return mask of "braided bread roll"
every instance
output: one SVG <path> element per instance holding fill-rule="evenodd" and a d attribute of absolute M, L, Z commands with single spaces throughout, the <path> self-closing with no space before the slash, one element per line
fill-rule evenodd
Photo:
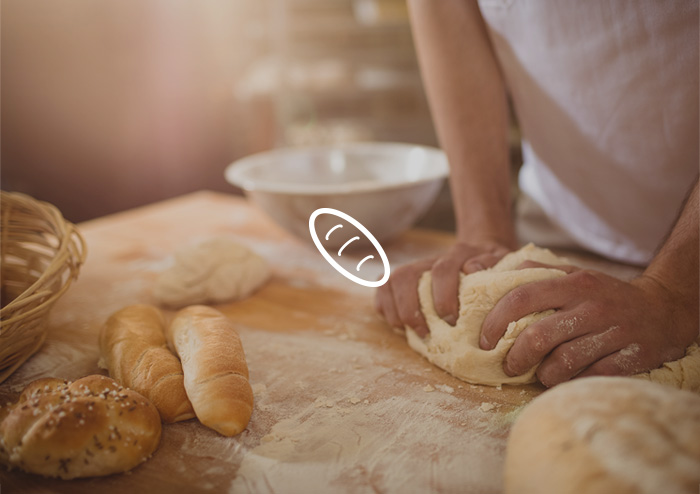
<path fill-rule="evenodd" d="M 250 419 L 253 408 L 253 392 L 248 380 L 248 369 L 240 338 L 232 322 L 220 312 L 207 306 L 196 305 L 185 308 L 177 313 L 166 331 L 168 342 L 180 358 L 185 376 L 184 385 L 197 417 L 201 423 L 226 436 L 233 436 L 244 430 Z"/>

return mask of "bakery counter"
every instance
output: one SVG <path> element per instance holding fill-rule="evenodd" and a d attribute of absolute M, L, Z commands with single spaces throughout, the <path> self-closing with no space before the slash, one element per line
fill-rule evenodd
<path fill-rule="evenodd" d="M 40 350 L 0 387 L 0 401 L 14 400 L 27 383 L 44 376 L 75 380 L 86 375 L 106 373 L 98 367 L 98 332 L 108 316 L 127 305 L 154 302 L 153 287 L 157 275 L 169 266 L 178 248 L 221 236 L 236 240 L 265 258 L 272 268 L 272 277 L 262 288 L 244 300 L 215 306 L 234 322 L 239 331 L 247 359 L 255 402 L 251 421 L 241 434 L 227 438 L 193 420 L 163 425 L 161 444 L 149 460 L 126 474 L 67 481 L 0 470 L 0 492 L 132 493 L 147 492 L 324 493 L 501 492 L 506 437 L 521 408 L 544 389 L 539 385 L 488 387 L 467 384 L 436 368 L 408 347 L 404 335 L 391 330 L 374 312 L 374 289 L 354 284 L 332 269 L 311 243 L 292 238 L 240 197 L 201 192 L 78 225 L 88 244 L 88 258 L 77 281 L 53 309 L 46 341 Z M 424 230 L 411 230 L 384 247 L 392 267 L 439 252 L 453 241 L 452 235 Z M 637 270 L 569 254 L 577 262 L 629 279 Z"/>

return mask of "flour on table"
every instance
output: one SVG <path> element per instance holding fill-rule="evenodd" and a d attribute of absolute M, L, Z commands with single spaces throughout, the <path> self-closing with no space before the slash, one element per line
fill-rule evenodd
<path fill-rule="evenodd" d="M 267 386 L 263 383 L 254 383 L 252 386 L 252 391 L 253 389 L 254 396 L 259 396 L 266 392 L 267 390 Z"/>
<path fill-rule="evenodd" d="M 267 390 L 255 404 L 271 411 L 254 414 L 246 441 L 247 450 L 226 493 L 250 493 L 313 492 L 336 493 L 358 492 L 415 493 L 419 492 L 500 492 L 504 441 L 507 426 L 498 421 L 498 413 L 484 414 L 456 393 L 443 392 L 433 383 L 434 392 L 424 393 L 423 362 L 417 359 L 404 361 L 404 371 L 396 371 L 391 352 L 360 340 L 343 341 L 321 336 L 322 332 L 276 333 L 272 339 L 269 332 L 243 329 L 242 334 L 253 381 L 266 382 Z M 339 368 L 342 377 L 324 372 L 330 361 Z M 309 385 L 304 391 L 294 384 L 297 379 Z M 273 358 L 278 360 L 278 366 L 265 365 Z M 362 365 L 359 373 L 351 372 L 355 364 Z M 295 378 L 284 369 L 295 368 Z"/>
<path fill-rule="evenodd" d="M 443 392 L 451 394 L 454 393 L 454 388 L 448 385 L 444 384 L 437 384 L 436 383 L 435 388 Z"/>
<path fill-rule="evenodd" d="M 301 408 L 291 416 L 276 423 L 270 432 L 262 438 L 260 444 L 246 454 L 229 492 L 242 493 L 265 493 L 288 492 L 291 485 L 294 492 L 349 492 L 360 491 L 359 484 L 373 485 L 379 492 L 432 492 L 436 483 L 450 492 L 459 492 L 464 485 L 473 485 L 475 472 L 493 471 L 494 475 L 484 492 L 497 492 L 500 481 L 497 448 L 486 431 L 490 425 L 472 412 L 464 411 L 470 418 L 459 423 L 470 423 L 471 429 L 457 428 L 453 417 L 435 402 L 427 404 L 421 399 L 394 396 L 366 406 L 344 408 L 342 414 L 326 408 Z M 424 413 L 415 414 L 414 410 L 429 410 L 431 417 L 427 420 Z M 448 395 L 434 393 L 429 396 L 444 397 Z"/>
<path fill-rule="evenodd" d="M 260 256 L 243 245 L 228 239 L 221 237 L 212 239 L 191 247 L 184 248 L 176 253 L 174 265 L 162 272 L 155 282 L 154 295 L 160 303 L 173 308 L 180 308 L 188 305 L 227 302 L 248 297 L 270 277 L 270 270 L 266 261 Z"/>

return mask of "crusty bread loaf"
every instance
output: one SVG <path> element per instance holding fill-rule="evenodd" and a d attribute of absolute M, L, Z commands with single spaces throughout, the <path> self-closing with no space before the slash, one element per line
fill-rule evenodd
<path fill-rule="evenodd" d="M 172 321 L 167 332 L 168 342 L 180 358 L 185 376 L 185 389 L 200 422 L 226 436 L 233 436 L 244 430 L 248 423 L 253 409 L 253 393 L 248 380 L 248 370 L 241 342 L 232 322 L 220 312 L 207 306 L 191 306 L 178 312 Z"/>
<path fill-rule="evenodd" d="M 9 412 L 0 424 L 0 460 L 9 465 L 31 473 L 66 479 L 107 475 L 130 470 L 148 458 L 158 446 L 161 433 L 161 422 L 158 412 L 148 400 L 134 391 L 124 388 L 110 378 L 99 375 L 91 375 L 71 383 L 61 379 L 47 378 L 34 381 L 25 388 L 17 403 L 9 406 Z"/>
<path fill-rule="evenodd" d="M 625 377 L 586 377 L 561 384 L 547 391 L 525 407 L 512 428 L 508 440 L 504 471 L 505 494 L 621 494 L 696 493 L 700 484 L 700 396 L 663 385 Z"/>
<path fill-rule="evenodd" d="M 112 315 L 103 326 L 99 338 L 101 357 L 100 364 L 109 371 L 111 377 L 148 398 L 157 408 L 163 421 L 170 423 L 193 418 L 195 414 L 185 392 L 182 367 L 176 356 L 171 353 L 167 346 L 164 332 L 165 321 L 160 310 L 155 307 L 147 305 L 132 305 L 124 308 Z"/>

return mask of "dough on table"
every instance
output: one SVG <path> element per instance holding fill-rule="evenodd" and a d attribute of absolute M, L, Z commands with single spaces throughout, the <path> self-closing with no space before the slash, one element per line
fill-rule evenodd
<path fill-rule="evenodd" d="M 270 270 L 266 261 L 248 248 L 234 241 L 224 238 L 215 238 L 197 245 L 185 248 L 175 253 L 175 264 L 161 273 L 155 283 L 154 295 L 161 304 L 173 308 L 180 308 L 190 305 L 225 302 L 244 298 L 250 295 L 270 277 Z"/>
<path fill-rule="evenodd" d="M 686 353 L 684 357 L 678 360 L 664 363 L 661 367 L 650 371 L 638 374 L 633 377 L 671 386 L 676 388 L 700 393 L 700 348 L 697 341 L 686 349 Z"/>
<path fill-rule="evenodd" d="M 460 308 L 458 320 L 453 327 L 437 316 L 432 297 L 432 279 L 429 271 L 422 275 L 418 289 L 421 308 L 431 333 L 423 340 L 409 327 L 406 332 L 409 345 L 428 360 L 456 377 L 471 383 L 497 386 L 503 384 L 522 384 L 534 382 L 537 365 L 520 376 L 508 377 L 502 369 L 504 359 L 518 335 L 528 326 L 553 313 L 553 310 L 531 314 L 509 324 L 505 333 L 494 349 L 486 351 L 479 348 L 481 328 L 485 318 L 499 300 L 510 291 L 522 284 L 565 276 L 564 272 L 558 269 L 538 268 L 516 269 L 523 261 L 530 260 L 550 265 L 572 264 L 567 260 L 556 256 L 550 251 L 530 244 L 517 251 L 508 254 L 492 268 L 467 275 L 461 273 L 459 292 Z M 664 364 L 661 368 L 635 376 L 644 379 L 663 383 L 682 389 L 700 391 L 700 350 L 696 342 L 687 349 L 685 358 Z"/>
<path fill-rule="evenodd" d="M 506 333 L 493 350 L 487 351 L 479 348 L 481 327 L 487 315 L 499 300 L 513 289 L 525 283 L 556 278 L 567 274 L 561 270 L 544 268 L 515 269 L 524 261 L 530 260 L 552 265 L 571 264 L 548 251 L 529 244 L 518 251 L 508 254 L 492 268 L 467 275 L 461 274 L 459 293 L 460 307 L 459 315 L 455 326 L 451 326 L 438 316 L 434 307 L 432 295 L 432 278 L 429 271 L 423 274 L 418 287 L 421 308 L 431 333 L 423 340 L 409 327 L 406 332 L 409 345 L 434 364 L 461 379 L 470 383 L 491 385 L 531 383 L 536 380 L 534 367 L 521 376 L 510 377 L 505 374 L 502 367 L 505 356 L 517 337 L 527 326 L 555 312 L 551 310 L 532 314 L 509 324 Z"/>
<path fill-rule="evenodd" d="M 650 494 L 663 493 L 668 494 L 697 493 L 700 482 L 700 397 L 693 393 L 650 382 L 621 377 L 591 377 L 570 381 L 545 392 L 524 408 L 512 428 L 507 445 L 505 467 L 505 494 Z"/>

